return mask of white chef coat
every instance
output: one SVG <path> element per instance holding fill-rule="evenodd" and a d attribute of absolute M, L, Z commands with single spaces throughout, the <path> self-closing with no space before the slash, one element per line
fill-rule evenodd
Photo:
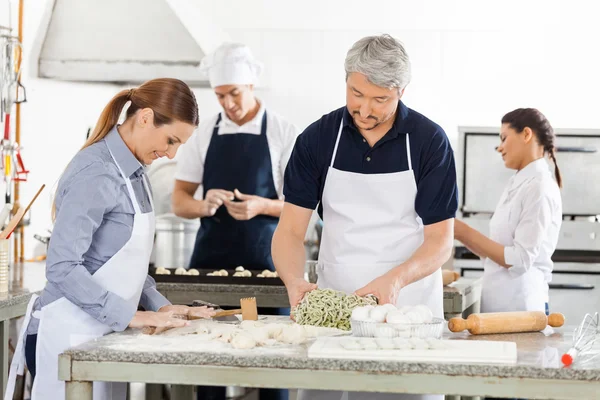
<path fill-rule="evenodd" d="M 267 113 L 267 137 L 272 165 L 273 181 L 279 198 L 283 200 L 283 176 L 297 137 L 300 132 L 295 126 L 274 112 L 269 109 Z M 208 150 L 218 115 L 216 115 L 200 124 L 192 136 L 179 150 L 177 160 L 178 165 L 175 179 L 183 181 L 202 184 L 206 154 Z M 222 117 L 219 127 L 218 135 L 243 133 L 261 135 L 261 121 L 266 108 L 262 101 L 259 111 L 255 117 L 241 127 L 229 119 L 225 112 L 221 113 Z"/>
<path fill-rule="evenodd" d="M 557 245 L 562 219 L 562 202 L 559 188 L 544 157 L 531 163 L 511 177 L 500 199 L 490 226 L 490 238 L 505 246 L 504 250 L 505 264 L 512 266 L 507 269 L 498 265 L 488 258 L 484 260 L 484 281 L 482 307 L 486 312 L 514 311 L 505 307 L 520 307 L 510 300 L 507 290 L 515 290 L 515 296 L 544 296 L 538 303 L 548 302 L 548 284 L 551 280 L 553 265 L 551 258 Z M 503 297 L 508 302 L 504 306 L 500 304 Z M 524 289 L 527 293 L 517 293 Z M 537 287 L 534 291 L 532 285 Z"/>

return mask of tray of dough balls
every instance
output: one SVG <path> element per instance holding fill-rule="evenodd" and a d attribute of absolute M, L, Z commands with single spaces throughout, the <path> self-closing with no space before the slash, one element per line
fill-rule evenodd
<path fill-rule="evenodd" d="M 151 266 L 149 270 L 151 276 L 158 282 L 183 283 L 201 283 L 255 285 L 275 285 L 284 286 L 283 282 L 278 276 L 277 272 L 268 270 L 247 269 L 243 266 L 239 266 L 234 269 L 203 269 L 191 268 L 187 269 L 183 268 L 169 269 L 162 267 L 153 267 Z"/>

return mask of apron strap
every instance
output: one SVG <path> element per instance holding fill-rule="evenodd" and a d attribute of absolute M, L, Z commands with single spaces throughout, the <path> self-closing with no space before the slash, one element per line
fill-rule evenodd
<path fill-rule="evenodd" d="M 330 164 L 330 167 L 333 167 L 334 162 L 337 152 L 339 142 L 343 128 L 343 120 L 342 118 L 339 129 L 333 153 Z"/>
<path fill-rule="evenodd" d="M 263 115 L 261 121 L 261 136 L 262 136 L 266 138 L 267 126 L 267 114 L 266 109 L 263 113 Z"/>
<path fill-rule="evenodd" d="M 28 304 L 22 327 L 21 327 L 17 343 L 11 364 L 4 399 L 12 400 L 15 388 L 17 375 L 23 375 L 24 369 L 26 363 L 25 356 L 25 339 L 27 330 L 32 314 L 34 304 L 39 296 L 35 294 L 33 294 Z"/>
<path fill-rule="evenodd" d="M 219 113 L 214 127 L 213 130 L 213 136 L 214 136 L 218 135 L 219 127 L 220 127 L 220 123 L 222 119 L 222 117 L 221 113 Z"/>
<path fill-rule="evenodd" d="M 407 131 L 406 136 L 406 142 L 407 154 L 408 166 L 408 170 L 412 170 L 412 165 L 411 156 L 410 145 L 409 134 Z"/>
<path fill-rule="evenodd" d="M 151 207 L 154 212 L 154 208 L 153 197 L 150 187 L 149 179 L 146 173 L 142 174 L 142 179 L 144 187 L 148 195 Z"/>

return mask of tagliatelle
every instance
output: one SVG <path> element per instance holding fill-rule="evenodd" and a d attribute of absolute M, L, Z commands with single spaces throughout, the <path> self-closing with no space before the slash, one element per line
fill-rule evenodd
<path fill-rule="evenodd" d="M 372 298 L 368 297 L 362 297 L 352 294 L 348 294 L 330 289 L 317 289 L 306 294 L 303 299 L 294 310 L 293 313 L 296 322 L 301 325 L 309 325 L 346 330 L 351 330 L 350 318 L 353 309 L 360 306 L 375 305 L 376 301 Z"/>

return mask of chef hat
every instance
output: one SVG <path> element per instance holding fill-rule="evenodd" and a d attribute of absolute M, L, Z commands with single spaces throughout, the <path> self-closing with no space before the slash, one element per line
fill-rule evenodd
<path fill-rule="evenodd" d="M 245 45 L 237 43 L 225 43 L 220 46 L 211 54 L 206 56 L 202 59 L 200 68 L 208 77 L 211 87 L 215 87 L 224 85 L 245 84 L 256 84 L 263 65 L 254 58 L 249 48 Z"/>

